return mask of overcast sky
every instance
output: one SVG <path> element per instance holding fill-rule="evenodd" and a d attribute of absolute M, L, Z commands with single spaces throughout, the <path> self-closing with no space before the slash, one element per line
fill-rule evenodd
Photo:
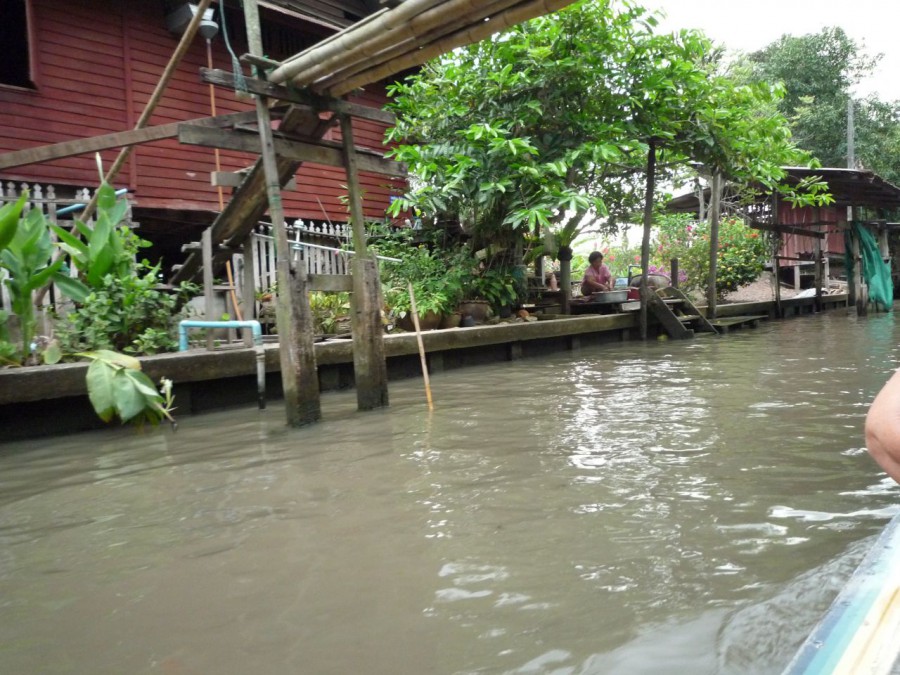
<path fill-rule="evenodd" d="M 667 15 L 659 30 L 669 31 L 684 28 L 698 28 L 716 43 L 723 44 L 730 50 L 752 51 L 762 48 L 785 34 L 798 36 L 818 32 L 825 26 L 839 26 L 871 56 L 881 52 L 884 56 L 872 78 L 860 84 L 856 93 L 863 96 L 874 92 L 884 101 L 900 100 L 900 0 L 746 0 L 739 2 L 732 0 L 637 0 L 639 4 L 651 9 L 662 9 Z"/>

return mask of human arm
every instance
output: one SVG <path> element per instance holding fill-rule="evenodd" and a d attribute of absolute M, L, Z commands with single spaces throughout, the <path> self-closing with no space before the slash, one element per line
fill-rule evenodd
<path fill-rule="evenodd" d="M 609 281 L 609 274 L 608 269 L 604 266 L 599 270 L 590 267 L 586 270 L 582 284 L 583 289 L 588 287 L 591 292 L 607 291 L 610 290 Z M 606 269 L 606 282 L 604 282 L 603 270 Z"/>
<path fill-rule="evenodd" d="M 871 404 L 866 418 L 865 433 L 867 450 L 884 471 L 900 484 L 900 369 L 887 382 Z"/>

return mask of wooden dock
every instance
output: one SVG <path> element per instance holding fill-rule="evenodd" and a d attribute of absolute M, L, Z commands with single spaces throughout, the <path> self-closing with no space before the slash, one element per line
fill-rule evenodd
<path fill-rule="evenodd" d="M 740 329 L 746 327 L 754 328 L 758 327 L 760 321 L 769 319 L 769 315 L 745 315 L 743 316 L 737 316 L 714 319 L 710 320 L 711 325 L 720 333 L 726 333 L 732 330 Z"/>

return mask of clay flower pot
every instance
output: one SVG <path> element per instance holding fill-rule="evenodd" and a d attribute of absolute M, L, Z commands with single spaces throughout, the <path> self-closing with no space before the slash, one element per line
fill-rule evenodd
<path fill-rule="evenodd" d="M 477 323 L 483 323 L 487 318 L 490 311 L 490 304 L 484 300 L 471 300 L 462 302 L 458 306 L 458 310 L 462 316 L 469 316 Z"/>

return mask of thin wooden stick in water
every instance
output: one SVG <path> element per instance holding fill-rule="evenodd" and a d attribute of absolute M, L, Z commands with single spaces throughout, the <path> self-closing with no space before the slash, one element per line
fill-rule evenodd
<path fill-rule="evenodd" d="M 411 307 L 411 312 L 415 329 L 422 368 L 427 400 L 429 411 L 433 411 L 434 408 L 431 394 L 430 383 L 424 348 L 414 294 L 411 282 L 408 285 Z"/>

